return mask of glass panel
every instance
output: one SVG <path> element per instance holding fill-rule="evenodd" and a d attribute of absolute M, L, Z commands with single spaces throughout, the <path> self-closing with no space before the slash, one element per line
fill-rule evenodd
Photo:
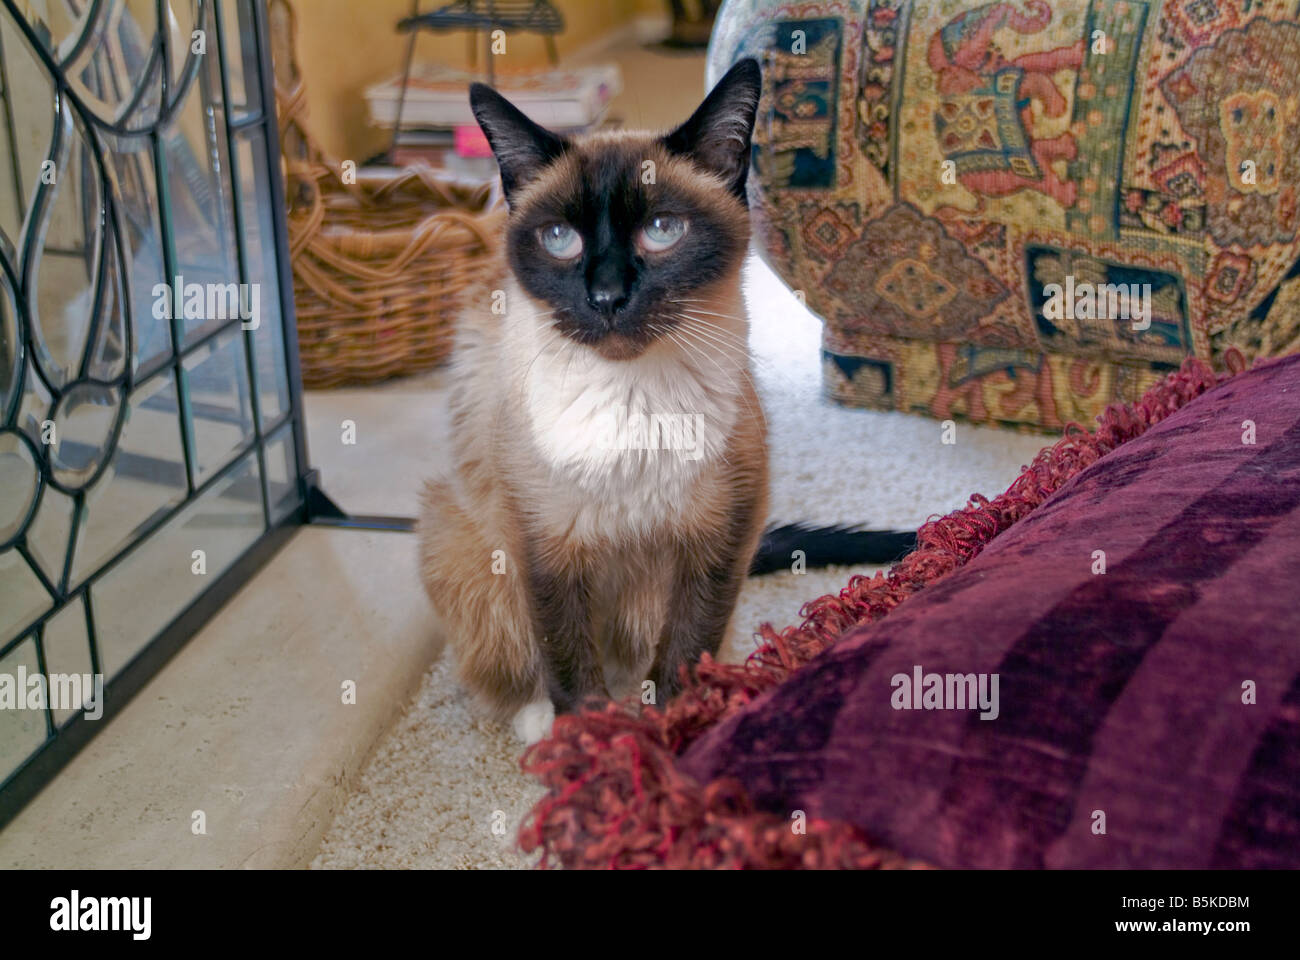
<path fill-rule="evenodd" d="M 187 358 L 184 364 L 184 377 L 192 423 L 191 431 L 195 450 L 195 485 L 203 483 L 211 474 L 229 462 L 233 455 L 253 438 L 254 426 L 248 382 L 243 335 L 237 327 L 222 334 Z"/>
<path fill-rule="evenodd" d="M 126 326 L 127 322 L 122 283 L 123 274 L 116 244 L 111 234 L 102 251 L 102 269 L 103 273 L 100 309 L 96 319 L 91 318 L 91 332 L 82 358 L 83 368 L 87 377 L 104 381 L 120 381 L 126 370 L 127 349 Z"/>
<path fill-rule="evenodd" d="M 267 489 L 272 523 L 276 523 L 298 506 L 301 501 L 297 485 L 298 469 L 291 425 L 287 425 L 267 442 L 265 460 L 267 475 Z"/>
<path fill-rule="evenodd" d="M 122 410 L 120 391 L 90 383 L 79 383 L 68 390 L 57 404 L 53 421 L 52 442 L 48 444 L 51 470 L 56 480 L 71 489 L 79 489 L 90 483 L 98 474 L 110 458 Z"/>
<path fill-rule="evenodd" d="M 62 115 L 51 177 L 55 181 L 39 193 L 35 207 L 37 243 L 43 244 L 43 255 L 33 257 L 31 269 L 37 294 L 29 306 L 37 359 L 50 382 L 60 387 L 75 379 L 90 327 L 95 280 L 101 269 L 100 258 L 103 236 L 97 216 L 102 204 L 98 181 L 82 131 L 65 108 Z"/>
<path fill-rule="evenodd" d="M 74 505 L 72 498 L 46 485 L 37 512 L 26 532 L 26 541 L 28 549 L 49 580 L 56 584 L 61 581 L 72 528 Z"/>
<path fill-rule="evenodd" d="M 47 733 L 45 711 L 41 709 L 27 709 L 26 686 L 9 687 L 5 678 L 12 678 L 15 685 L 19 679 L 39 675 L 39 667 L 34 640 L 29 638 L 21 643 L 7 655 L 0 659 L 0 683 L 8 687 L 8 691 L 0 691 L 0 697 L 10 693 L 16 698 L 12 707 L 5 699 L 0 699 L 0 782 L 26 760 L 29 755 L 45 741 Z"/>
<path fill-rule="evenodd" d="M 259 402 L 264 427 L 274 424 L 288 409 L 288 388 L 279 293 L 277 257 L 272 218 L 273 208 L 265 158 L 265 138 L 260 128 L 240 132 L 236 140 L 246 263 L 251 289 L 256 291 L 259 324 L 254 332 L 254 349 Z"/>
<path fill-rule="evenodd" d="M 54 124 L 54 87 L 20 34 L 7 17 L 0 16 L 0 84 L 5 92 L 4 105 L 14 126 L 12 138 L 4 125 L 0 125 L 0 231 L 14 247 L 22 246 L 22 226 L 40 175 L 42 162 L 48 158 Z"/>
<path fill-rule="evenodd" d="M 23 530 L 40 490 L 40 478 L 38 454 L 28 438 L 16 431 L 0 431 L 0 490 L 4 494 L 0 501 L 0 544 L 8 543 L 16 539 Z"/>
<path fill-rule="evenodd" d="M 44 41 L 46 49 L 53 54 L 63 63 L 79 48 L 91 45 L 97 25 L 89 20 L 94 4 L 84 4 L 62 0 L 48 0 L 41 4 L 43 11 L 42 30 L 38 32 Z"/>
<path fill-rule="evenodd" d="M 230 100 L 229 109 L 233 120 L 237 121 L 258 112 L 261 105 L 258 77 L 257 53 L 250 0 L 220 0 L 223 54 Z"/>
<path fill-rule="evenodd" d="M 91 589 L 95 623 L 103 673 L 110 679 L 187 605 L 197 597 L 262 534 L 264 527 L 256 456 L 250 453 L 234 470 L 145 541 Z"/>
<path fill-rule="evenodd" d="M 204 97 L 191 96 L 162 133 L 166 162 L 170 223 L 177 276 L 170 281 L 183 289 L 183 326 L 187 343 L 230 320 L 229 300 L 218 293 L 240 280 L 236 255 L 228 151 L 220 99 L 219 76 L 214 73 L 217 57 L 204 57 L 197 81 Z M 217 102 L 205 103 L 207 96 Z M 196 298 L 190 293 L 201 290 Z"/>
<path fill-rule="evenodd" d="M 29 358 L 24 379 L 24 390 L 15 424 L 16 428 L 23 431 L 42 450 L 46 442 L 52 438 L 45 423 L 51 417 L 53 398 L 34 370 Z"/>
<path fill-rule="evenodd" d="M 11 549 L 0 553 L 0 646 L 11 640 L 53 606 L 52 598 L 30 567 L 17 550 Z"/>
<path fill-rule="evenodd" d="M 174 375 L 169 369 L 137 388 L 131 399 L 128 418 L 123 426 L 112 467 L 90 490 L 74 559 L 72 583 L 78 584 L 161 516 L 184 499 L 187 489 L 184 452 L 181 440 L 178 403 Z"/>
<path fill-rule="evenodd" d="M 195 45 L 194 31 L 200 26 L 197 15 L 197 0 L 170 0 L 167 4 L 170 30 L 169 35 L 170 56 L 172 67 L 172 87 L 177 88 L 187 69 L 193 69 L 194 65 L 190 61 L 197 56 Z M 200 41 L 205 52 L 208 37 L 205 37 Z M 202 24 L 206 29 L 209 24 Z"/>
<path fill-rule="evenodd" d="M 137 127 L 153 123 L 157 119 L 161 91 L 157 55 L 153 40 L 156 28 L 154 3 L 134 0 L 106 0 L 98 5 L 80 0 L 47 0 L 45 6 L 55 41 L 53 45 L 79 98 L 94 115 L 106 123 L 129 123 Z M 62 28 L 61 22 L 79 21 L 75 29 Z"/>
<path fill-rule="evenodd" d="M 53 690 L 58 684 L 55 678 L 59 675 L 74 675 L 79 678 L 75 689 L 81 692 L 80 702 L 84 705 L 85 701 L 94 695 L 93 669 L 84 606 L 82 602 L 73 602 L 65 607 L 45 624 L 43 642 L 47 675 Z M 82 711 L 80 707 L 67 705 L 52 695 L 51 704 L 55 725 L 61 726 Z"/>
<path fill-rule="evenodd" d="M 161 361 L 171 354 L 170 322 L 158 307 L 158 285 L 166 283 L 155 171 L 149 138 L 140 136 L 107 136 L 105 140 L 104 157 L 116 181 L 118 189 L 115 199 L 120 242 L 123 247 L 131 300 L 130 318 L 136 371 L 142 377 L 153 371 Z"/>

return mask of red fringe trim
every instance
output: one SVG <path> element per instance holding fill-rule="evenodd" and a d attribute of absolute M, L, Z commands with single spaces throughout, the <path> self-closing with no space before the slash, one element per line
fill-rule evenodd
<path fill-rule="evenodd" d="M 924 866 L 872 843 L 858 828 L 845 822 L 809 819 L 799 834 L 790 819 L 752 809 L 742 785 L 730 778 L 702 786 L 677 770 L 676 757 L 707 730 L 779 684 L 853 628 L 880 619 L 911 596 L 973 559 L 991 540 L 1031 512 L 1072 477 L 1110 451 L 1141 434 L 1220 381 L 1211 368 L 1193 357 L 1134 403 L 1108 405 L 1092 434 L 1076 423 L 1067 424 L 1062 439 L 1041 451 L 1004 493 L 991 500 L 976 494 L 963 509 L 928 521 L 918 530 L 918 547 L 886 573 L 853 576 L 839 595 L 826 595 L 803 606 L 801 625 L 776 632 L 768 623 L 760 626 L 761 645 L 743 665 L 720 664 L 705 654 L 681 693 L 660 710 L 649 706 L 637 717 L 618 705 L 557 718 L 550 738 L 531 746 L 520 762 L 525 772 L 538 776 L 550 790 L 523 821 L 518 840 L 524 852 L 542 851 L 539 867 L 557 862 L 565 868 L 888 868 Z M 1234 349 L 1226 357 L 1231 376 L 1246 368 L 1244 357 Z"/>

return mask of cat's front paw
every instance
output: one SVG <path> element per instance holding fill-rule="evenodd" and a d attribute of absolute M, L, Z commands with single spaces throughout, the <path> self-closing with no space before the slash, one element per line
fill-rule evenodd
<path fill-rule="evenodd" d="M 551 730 L 555 716 L 554 706 L 549 699 L 542 699 L 526 705 L 518 710 L 512 719 L 512 727 L 517 737 L 526 745 L 530 745 L 544 738 Z"/>

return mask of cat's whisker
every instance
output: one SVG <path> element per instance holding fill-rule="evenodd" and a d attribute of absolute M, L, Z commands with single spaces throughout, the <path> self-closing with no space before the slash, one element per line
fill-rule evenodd
<path fill-rule="evenodd" d="M 738 396 L 740 392 L 734 380 L 730 380 L 722 369 L 708 354 L 701 351 L 692 351 L 689 344 L 678 337 L 677 333 L 672 331 L 667 331 L 666 335 L 671 339 L 682 347 L 688 354 L 694 352 L 711 360 L 725 379 L 728 380 Z M 724 464 L 730 466 L 730 462 L 727 458 L 724 450 L 719 454 Z"/>
<path fill-rule="evenodd" d="M 693 352 L 711 362 L 729 386 L 739 396 L 741 392 L 739 386 L 733 374 L 738 373 L 747 377 L 747 373 L 742 366 L 735 369 L 729 374 L 712 355 L 709 348 L 712 347 L 721 351 L 718 347 L 703 340 L 698 335 L 698 331 L 691 331 L 684 327 L 679 327 L 675 333 L 687 339 L 695 348 Z"/>
<path fill-rule="evenodd" d="M 703 324 L 708 325 L 739 340 L 745 339 L 741 332 L 728 327 L 724 327 L 713 319 L 706 319 L 710 317 L 721 318 L 729 317 L 709 311 L 705 311 L 692 307 L 687 307 L 676 311 L 677 314 L 693 317 Z"/>
<path fill-rule="evenodd" d="M 716 345 L 700 339 L 698 331 L 692 331 L 684 327 L 679 327 L 677 332 L 697 347 L 696 352 L 710 361 L 718 371 L 733 392 L 736 397 L 744 396 L 736 379 L 737 374 L 753 388 L 754 382 L 749 372 L 743 364 L 738 364 L 728 373 L 711 354 L 710 349 L 718 350 L 721 355 L 725 356 Z"/>
<path fill-rule="evenodd" d="M 739 358 L 748 359 L 749 355 L 748 345 L 737 338 L 728 338 L 725 331 L 719 330 L 701 322 L 696 318 L 685 315 L 678 315 L 684 326 L 688 326 L 700 335 L 717 344 L 720 348 L 724 348 Z"/>
<path fill-rule="evenodd" d="M 694 325 L 694 319 L 686 314 L 678 312 L 670 314 L 656 314 L 655 319 L 662 320 L 679 328 Z M 746 352 L 743 345 L 738 341 L 726 341 L 721 338 L 710 336 L 720 347 L 724 346 L 735 352 L 737 356 L 743 356 Z"/>
<path fill-rule="evenodd" d="M 680 297 L 673 297 L 670 302 L 681 303 L 717 303 L 717 298 L 702 298 Z"/>
<path fill-rule="evenodd" d="M 729 342 L 737 352 L 742 352 L 749 358 L 749 370 L 747 375 L 757 390 L 758 384 L 753 374 L 761 370 L 768 381 L 780 381 L 791 384 L 796 382 L 788 371 L 769 357 L 752 352 L 747 341 L 733 332 L 688 313 L 674 312 L 670 316 L 679 329 L 689 325 L 701 335 L 707 330 Z M 661 314 L 659 319 L 664 319 L 665 315 Z"/>
<path fill-rule="evenodd" d="M 688 314 L 680 315 L 684 321 L 717 341 L 737 350 L 742 353 L 748 354 L 748 345 L 746 341 L 721 328 Z"/>
<path fill-rule="evenodd" d="M 705 328 L 724 339 L 730 339 L 738 350 L 744 350 L 749 357 L 751 369 L 761 369 L 767 377 L 789 383 L 794 382 L 788 371 L 768 357 L 753 352 L 747 343 L 734 333 L 700 318 L 685 314 L 679 316 L 683 323 L 688 322 Z M 697 332 L 704 333 L 703 328 Z"/>
<path fill-rule="evenodd" d="M 747 346 L 737 341 L 729 341 L 719 337 L 711 331 L 697 328 L 696 319 L 685 314 L 675 313 L 672 318 L 678 321 L 677 330 L 684 334 L 691 334 L 690 339 L 702 349 L 710 348 L 727 359 L 729 364 L 735 364 L 736 371 L 743 375 L 750 384 L 755 385 L 749 369 L 750 358 Z"/>
<path fill-rule="evenodd" d="M 706 308 L 689 304 L 683 304 L 684 308 L 696 313 L 729 320 L 741 321 L 745 318 L 732 314 L 710 310 Z"/>
<path fill-rule="evenodd" d="M 712 310 L 707 307 L 693 307 L 691 309 L 729 319 L 739 320 L 744 318 L 740 315 Z M 667 301 L 676 304 L 705 304 L 709 306 L 717 306 L 716 302 L 704 299 L 682 298 L 675 298 Z"/>
<path fill-rule="evenodd" d="M 718 336 L 747 350 L 748 346 L 748 337 L 728 329 L 688 311 L 683 315 L 691 320 L 694 324 L 703 329 L 707 329 Z"/>
<path fill-rule="evenodd" d="M 762 361 L 754 357 L 747 347 L 736 343 L 720 342 L 716 339 L 708 339 L 707 342 L 722 355 L 738 361 L 737 370 L 754 389 L 757 395 L 759 387 L 754 374 L 754 366 Z M 683 333 L 690 333 L 695 341 L 710 337 L 710 331 L 698 328 L 690 317 L 679 315 L 681 322 L 676 328 Z M 764 363 L 764 369 L 776 370 L 770 364 Z"/>
<path fill-rule="evenodd" d="M 726 361 L 729 367 L 734 367 L 737 373 L 746 373 L 748 364 L 746 355 L 728 346 L 709 339 L 704 332 L 694 329 L 687 325 L 678 326 L 678 331 L 684 335 L 689 335 L 692 341 L 698 343 L 701 347 L 715 353 Z"/>

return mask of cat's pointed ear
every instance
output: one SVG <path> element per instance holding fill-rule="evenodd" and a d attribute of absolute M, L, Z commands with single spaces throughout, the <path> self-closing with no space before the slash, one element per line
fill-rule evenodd
<path fill-rule="evenodd" d="M 742 202 L 746 201 L 745 184 L 749 166 L 751 141 L 761 89 L 761 73 L 757 59 L 747 58 L 736 63 L 718 82 L 701 105 L 686 122 L 663 138 L 663 143 L 673 153 L 689 157 L 706 169 L 723 177 L 731 190 Z"/>
<path fill-rule="evenodd" d="M 470 86 L 469 97 L 473 113 L 490 144 L 499 166 L 503 187 L 507 200 L 543 168 L 563 153 L 568 144 L 564 139 L 535 123 L 501 95 L 485 84 L 475 83 Z"/>

